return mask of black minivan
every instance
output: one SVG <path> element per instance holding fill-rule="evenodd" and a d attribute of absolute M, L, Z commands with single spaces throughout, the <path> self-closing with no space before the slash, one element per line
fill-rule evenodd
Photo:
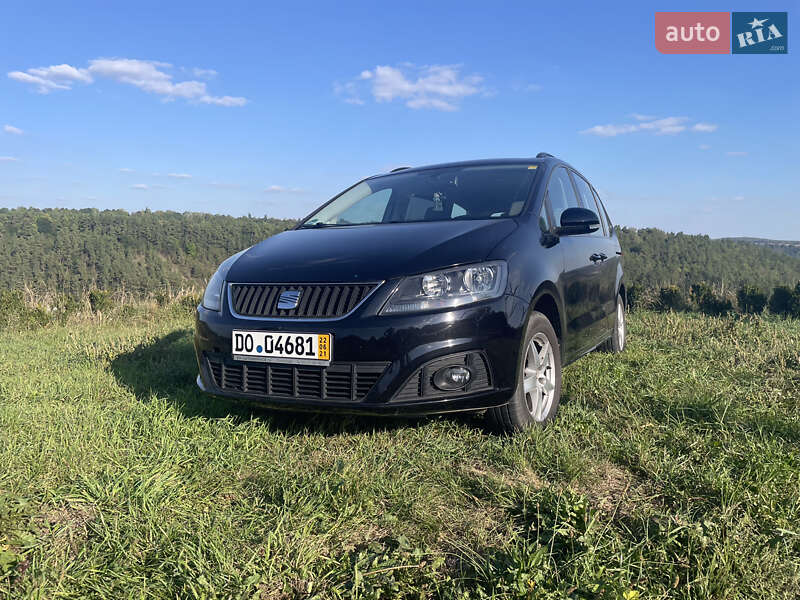
<path fill-rule="evenodd" d="M 552 419 L 559 405 L 562 367 L 600 346 L 617 353 L 625 347 L 625 293 L 619 241 L 600 198 L 586 178 L 568 164 L 542 152 L 536 158 L 487 160 L 398 169 L 362 180 L 329 201 L 297 225 L 225 260 L 210 280 L 196 315 L 195 347 L 199 369 L 198 384 L 204 391 L 286 409 L 377 414 L 420 414 L 483 410 L 499 429 L 510 432 Z"/>

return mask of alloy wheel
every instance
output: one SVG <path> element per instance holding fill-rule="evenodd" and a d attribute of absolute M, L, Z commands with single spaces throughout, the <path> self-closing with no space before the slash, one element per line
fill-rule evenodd
<path fill-rule="evenodd" d="M 527 409 L 535 421 L 540 422 L 544 421 L 550 410 L 554 399 L 556 378 L 553 348 L 545 334 L 539 331 L 531 339 L 527 348 L 523 373 L 523 385 L 525 401 Z"/>

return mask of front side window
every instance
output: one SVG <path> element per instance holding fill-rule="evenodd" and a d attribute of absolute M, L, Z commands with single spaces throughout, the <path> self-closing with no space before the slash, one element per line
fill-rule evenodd
<path fill-rule="evenodd" d="M 597 203 L 601 211 L 601 218 L 604 218 L 606 225 L 607 235 L 612 237 L 613 233 L 613 225 L 603 203 L 599 197 L 597 190 L 593 189 Z"/>
<path fill-rule="evenodd" d="M 589 235 L 604 236 L 604 231 L 603 218 L 602 218 L 590 185 L 585 179 L 576 173 L 573 172 L 573 176 L 580 198 L 582 207 L 592 210 L 596 214 L 597 214 L 600 221 L 600 227 Z"/>
<path fill-rule="evenodd" d="M 553 172 L 548 185 L 548 195 L 552 211 L 554 221 L 559 227 L 561 215 L 567 208 L 579 208 L 579 204 L 568 173 L 564 167 L 559 167 Z"/>
<path fill-rule="evenodd" d="M 547 233 L 551 231 L 550 221 L 547 212 L 547 208 L 546 203 L 543 203 L 538 220 L 540 229 L 542 233 Z"/>
<path fill-rule="evenodd" d="M 343 193 L 309 217 L 300 227 L 318 227 L 430 221 L 490 219 L 516 216 L 521 213 L 529 196 L 537 171 L 536 165 L 514 164 L 510 165 L 490 165 L 437 168 L 391 174 L 366 180 Z"/>

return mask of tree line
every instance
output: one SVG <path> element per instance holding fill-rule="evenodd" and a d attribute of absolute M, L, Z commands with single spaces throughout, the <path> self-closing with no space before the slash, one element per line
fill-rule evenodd
<path fill-rule="evenodd" d="M 211 214 L 143 211 L 131 213 L 121 210 L 0 208 L 0 290 L 27 288 L 42 292 L 55 291 L 76 296 L 93 289 L 122 290 L 144 293 L 167 288 L 200 287 L 226 257 L 259 241 L 293 226 L 295 221 L 269 218 L 235 217 Z"/>
<path fill-rule="evenodd" d="M 132 293 L 150 294 L 190 287 L 200 288 L 225 257 L 295 225 L 295 221 L 260 217 L 236 217 L 196 213 L 79 209 L 0 208 L 0 290 L 26 289 L 79 297 L 93 290 L 125 290 Z M 639 229 L 624 227 L 617 229 L 623 251 L 624 265 L 631 303 L 673 309 L 695 307 L 710 312 L 714 306 L 713 297 L 722 303 L 716 307 L 723 313 L 726 301 L 746 313 L 763 301 L 763 307 L 793 306 L 796 282 L 800 281 L 800 258 L 774 251 L 771 247 L 733 240 L 714 240 L 707 236 L 669 233 L 653 228 Z"/>

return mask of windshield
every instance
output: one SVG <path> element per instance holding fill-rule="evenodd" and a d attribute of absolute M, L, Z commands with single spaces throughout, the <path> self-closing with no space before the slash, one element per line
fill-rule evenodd
<path fill-rule="evenodd" d="M 301 227 L 318 227 L 429 221 L 490 219 L 516 216 L 521 212 L 529 195 L 537 170 L 537 165 L 513 164 L 439 168 L 397 173 L 370 179 L 362 182 L 346 191 L 312 215 L 303 223 Z"/>

